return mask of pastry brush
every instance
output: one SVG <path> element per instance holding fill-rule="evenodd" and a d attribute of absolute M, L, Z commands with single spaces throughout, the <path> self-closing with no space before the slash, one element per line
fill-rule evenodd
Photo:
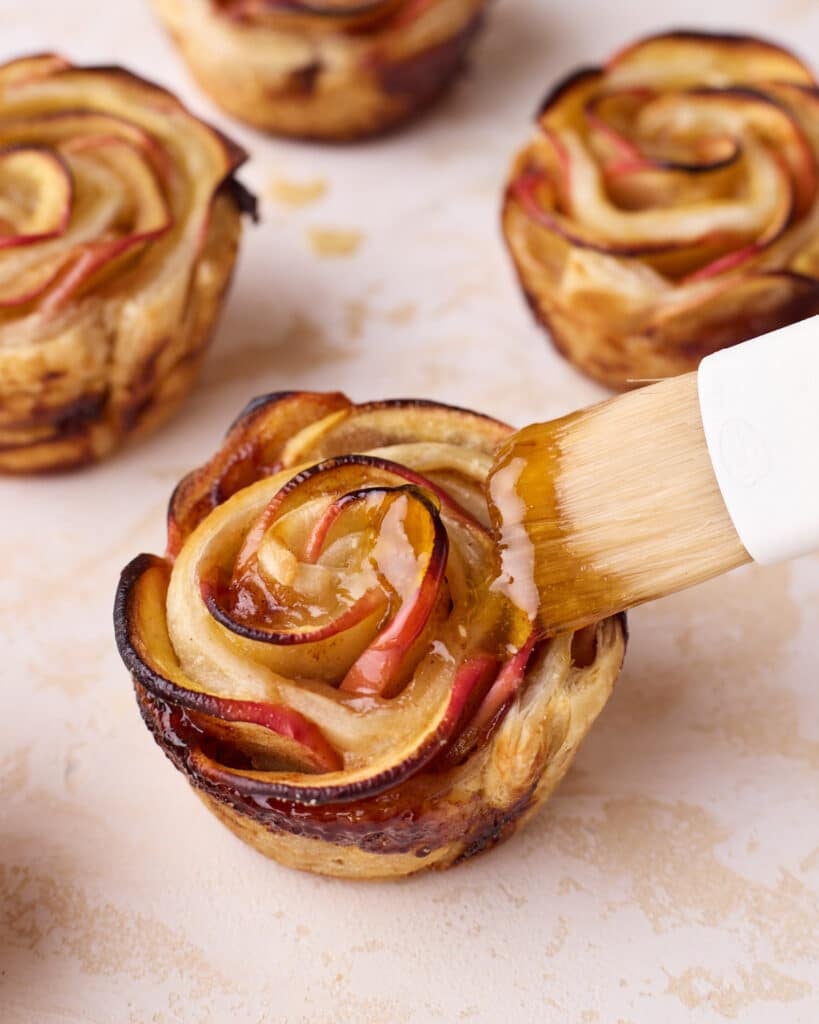
<path fill-rule="evenodd" d="M 502 574 L 498 584 L 549 633 L 577 628 L 633 606 L 692 586 L 750 561 L 768 565 L 819 549 L 819 315 L 705 357 L 697 372 L 664 380 L 548 423 L 532 425 L 512 435 L 499 452 L 487 485 L 491 512 L 501 551 Z"/>

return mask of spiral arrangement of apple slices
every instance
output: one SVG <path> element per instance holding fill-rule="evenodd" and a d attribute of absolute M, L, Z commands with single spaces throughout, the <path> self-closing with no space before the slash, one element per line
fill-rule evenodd
<path fill-rule="evenodd" d="M 454 77 L 479 26 L 488 0 L 153 0 L 155 9 L 176 40 L 198 82 L 228 113 L 265 131 L 304 138 L 350 140 L 385 132 L 429 104 Z"/>
<path fill-rule="evenodd" d="M 290 866 L 341 876 L 388 877 L 453 863 L 503 838 L 546 798 L 567 769 L 577 747 L 608 697 L 625 653 L 625 620 L 610 619 L 585 632 L 545 640 L 501 585 L 483 489 L 494 449 L 510 428 L 472 412 L 430 403 L 403 401 L 355 405 L 341 394 L 288 393 L 257 398 L 234 423 L 216 456 L 180 482 L 169 504 L 167 556 L 139 555 L 122 573 L 115 613 L 119 650 L 133 677 L 142 715 L 162 748 L 220 818 L 246 841 Z"/>
<path fill-rule="evenodd" d="M 503 217 L 505 235 L 527 298 L 562 353 L 586 373 L 614 389 L 691 370 L 711 352 L 819 312 L 819 94 L 812 73 L 792 55 L 761 39 L 679 32 L 650 38 L 621 51 L 603 67 L 579 71 L 554 89 L 540 109 L 535 136 L 516 159 L 506 193 Z"/>
<path fill-rule="evenodd" d="M 0 471 L 23 472 L 69 467 L 97 458 L 111 450 L 124 435 L 154 426 L 174 409 L 190 386 L 232 270 L 240 228 L 241 193 L 231 178 L 245 154 L 221 135 L 188 113 L 171 94 L 119 68 L 79 68 L 56 56 L 46 55 L 18 60 L 0 67 Z"/>

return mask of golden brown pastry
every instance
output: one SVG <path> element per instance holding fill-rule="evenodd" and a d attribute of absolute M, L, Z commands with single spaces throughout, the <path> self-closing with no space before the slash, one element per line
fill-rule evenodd
<path fill-rule="evenodd" d="M 625 652 L 625 619 L 613 618 L 582 632 L 545 640 L 532 628 L 525 579 L 500 586 L 483 488 L 495 448 L 510 428 L 469 411 L 412 400 L 354 405 L 341 394 L 288 393 L 259 397 L 240 415 L 214 458 L 180 482 L 169 504 L 167 556 L 140 555 L 124 569 L 114 610 L 119 650 L 132 674 L 143 717 L 161 747 L 216 815 L 245 841 L 286 865 L 326 874 L 365 878 L 398 876 L 463 860 L 507 836 L 545 800 L 569 767 L 577 747 L 609 696 Z"/>
<path fill-rule="evenodd" d="M 454 77 L 480 24 L 488 0 L 153 0 L 155 9 L 176 40 L 199 83 L 226 112 L 267 132 L 305 138 L 347 140 L 378 134 L 400 123 L 430 103 Z"/>
<path fill-rule="evenodd" d="M 819 94 L 812 74 L 796 57 L 761 39 L 679 32 L 649 38 L 620 52 L 603 67 L 578 71 L 553 90 L 541 108 L 534 136 L 515 161 L 506 193 L 503 215 L 504 233 L 524 291 L 536 316 L 547 326 L 558 349 L 582 371 L 614 389 L 691 370 L 709 353 L 819 312 L 819 194 L 817 190 L 817 156 L 819 152 Z"/>
<path fill-rule="evenodd" d="M 119 68 L 77 68 L 58 56 L 44 55 L 0 65 L 0 471 L 21 473 L 72 467 L 104 456 L 126 436 L 154 427 L 174 410 L 192 384 L 233 268 L 240 231 L 240 208 L 252 200 L 231 177 L 245 154 L 216 131 L 192 116 L 171 94 Z"/>

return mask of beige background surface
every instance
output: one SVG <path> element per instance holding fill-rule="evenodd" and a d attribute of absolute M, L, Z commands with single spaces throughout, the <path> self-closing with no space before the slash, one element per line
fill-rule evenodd
<path fill-rule="evenodd" d="M 253 393 L 285 387 L 344 388 L 356 399 L 413 394 L 468 404 L 520 424 L 587 403 L 602 394 L 559 361 L 530 321 L 498 239 L 498 197 L 505 166 L 546 86 L 565 69 L 600 58 L 637 33 L 678 23 L 765 30 L 819 63 L 819 1 L 783 0 L 666 4 L 500 0 L 466 77 L 438 110 L 404 135 L 360 148 L 332 149 L 275 142 L 232 128 L 254 155 L 243 179 L 261 195 L 264 225 L 248 232 L 234 292 L 201 384 L 183 414 L 158 436 L 93 470 L 62 478 L 0 483 L 0 1019 L 6 1024 L 226 1022 L 552 1022 L 584 1024 L 815 1022 L 819 1014 L 819 555 L 781 569 L 745 571 L 632 615 L 633 641 L 621 684 L 557 797 L 526 832 L 489 855 L 446 874 L 388 886 L 335 883 L 288 872 L 245 848 L 204 811 L 143 728 L 111 636 L 110 611 L 117 571 L 135 552 L 162 548 L 164 504 L 177 477 L 209 453 L 229 420 Z M 127 63 L 178 90 L 198 110 L 225 124 L 192 85 L 141 1 L 1 0 L 0 57 L 52 46 L 79 60 Z"/>

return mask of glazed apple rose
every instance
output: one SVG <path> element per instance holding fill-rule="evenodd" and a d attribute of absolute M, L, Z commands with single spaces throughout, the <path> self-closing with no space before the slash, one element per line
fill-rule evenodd
<path fill-rule="evenodd" d="M 191 385 L 233 267 L 240 229 L 240 203 L 246 198 L 231 178 L 245 154 L 217 132 L 193 117 L 169 93 L 118 68 L 78 68 L 53 55 L 18 60 L 0 67 L 0 470 L 22 472 L 75 466 L 106 454 L 127 434 L 154 426 L 174 409 Z"/>
<path fill-rule="evenodd" d="M 123 571 L 115 612 L 119 649 L 132 674 L 142 714 L 157 741 L 221 820 L 257 849 L 291 866 L 340 876 L 385 877 L 450 865 L 501 839 L 542 803 L 565 772 L 579 743 L 609 696 L 625 650 L 624 620 L 613 618 L 579 634 L 542 640 L 526 615 L 494 582 L 497 568 L 483 490 L 494 448 L 510 429 L 475 413 L 430 403 L 390 402 L 354 405 L 341 394 L 297 393 L 262 397 L 245 409 L 214 459 L 182 481 L 170 501 L 167 557 L 140 555 Z"/>
<path fill-rule="evenodd" d="M 536 134 L 515 161 L 505 199 L 504 230 L 525 294 L 561 352 L 587 374 L 614 388 L 689 371 L 708 353 L 819 312 L 819 202 L 817 198 L 817 155 L 819 151 L 819 98 L 812 73 L 790 53 L 757 38 L 676 33 L 647 39 L 619 53 L 605 67 L 577 72 L 555 89 L 541 107 Z"/>
<path fill-rule="evenodd" d="M 291 136 L 341 140 L 373 135 L 391 128 L 431 102 L 454 77 L 479 26 L 488 0 L 154 0 L 154 7 L 175 38 L 199 83 L 227 112 L 263 130 Z"/>

